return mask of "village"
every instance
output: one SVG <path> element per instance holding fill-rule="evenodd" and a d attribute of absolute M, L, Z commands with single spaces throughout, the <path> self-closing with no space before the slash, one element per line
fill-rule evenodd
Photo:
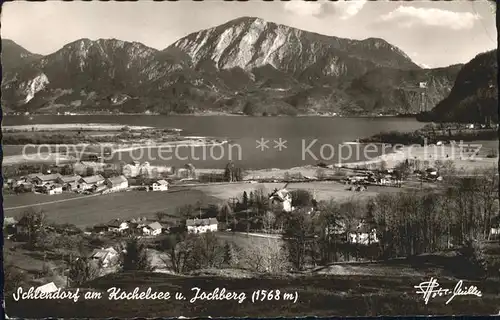
<path fill-rule="evenodd" d="M 334 262 L 371 261 L 381 254 L 383 232 L 372 214 L 364 210 L 362 206 L 369 205 L 372 198 L 389 194 L 435 190 L 447 185 L 443 178 L 455 174 L 449 164 L 439 165 L 435 168 L 408 159 L 391 168 L 383 163 L 372 166 L 361 166 L 354 168 L 328 166 L 321 164 L 311 168 L 315 174 L 285 172 L 280 176 L 262 176 L 248 175 L 230 161 L 224 170 L 196 170 L 192 164 L 177 168 L 154 166 L 136 161 L 127 164 L 101 163 L 98 158 L 88 157 L 71 165 L 20 167 L 5 180 L 4 190 L 16 198 L 32 194 L 42 197 L 69 197 L 63 201 L 87 197 L 107 198 L 112 195 L 129 194 L 140 197 L 140 193 L 164 194 L 177 197 L 190 188 L 205 190 L 229 190 L 215 202 L 201 205 L 192 200 L 173 211 L 158 211 L 154 214 L 142 214 L 139 210 L 132 219 L 109 215 L 106 222 L 86 223 L 84 228 L 71 223 L 62 223 L 51 218 L 51 212 L 28 207 L 12 217 L 7 213 L 4 219 L 4 230 L 8 252 L 15 259 L 23 260 L 35 250 L 43 254 L 42 273 L 35 273 L 29 282 L 36 283 L 45 291 L 70 285 L 71 264 L 77 259 L 93 260 L 100 270 L 94 277 L 120 271 L 125 244 L 132 238 L 139 239 L 146 244 L 149 257 L 158 272 L 172 272 L 171 257 L 165 258 L 164 248 L 158 244 L 170 237 L 200 236 L 211 234 L 224 243 L 237 247 L 246 255 L 255 255 L 255 239 L 282 244 L 294 238 L 289 229 L 289 220 L 303 217 L 312 225 L 307 228 L 306 243 L 313 242 L 326 237 L 335 244 Z M 500 218 L 493 216 L 489 225 L 488 240 L 498 239 L 500 233 Z M 253 261 L 240 259 L 238 267 L 264 272 L 273 266 L 252 265 Z M 48 240 L 52 238 L 59 239 L 69 237 L 86 247 L 83 251 L 72 244 L 62 244 L 60 240 Z M 337 205 L 328 201 L 336 194 L 328 190 L 337 190 L 344 196 Z M 306 268 L 314 268 L 321 259 L 312 255 Z M 448 238 L 443 247 L 452 248 L 455 244 Z M 334 219 L 322 223 L 324 217 L 333 215 Z M 46 270 L 50 264 L 55 271 L 51 273 Z M 303 265 L 294 265 L 295 270 L 302 270 Z M 35 237 L 38 233 L 44 234 L 43 238 Z M 27 244 L 37 249 L 25 249 Z M 89 199 L 88 206 L 92 206 L 93 200 Z M 100 220 L 107 218 L 100 213 Z"/>

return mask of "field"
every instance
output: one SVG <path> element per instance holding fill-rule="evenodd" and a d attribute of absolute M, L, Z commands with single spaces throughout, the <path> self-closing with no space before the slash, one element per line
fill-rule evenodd
<path fill-rule="evenodd" d="M 227 201 L 231 198 L 237 197 L 240 198 L 245 190 L 248 194 L 252 191 L 263 188 L 265 190 L 265 194 L 271 193 L 275 188 L 280 189 L 286 185 L 283 183 L 252 183 L 238 182 L 240 183 L 235 183 L 217 184 L 197 186 L 193 187 L 193 189 L 201 191 L 206 194 L 223 200 Z"/>
<path fill-rule="evenodd" d="M 283 240 L 279 238 L 273 238 L 257 236 L 251 234 L 247 235 L 246 233 L 238 232 L 218 232 L 214 234 L 222 241 L 227 241 L 234 244 L 238 247 L 243 248 L 261 248 L 268 245 L 273 244 L 277 242 L 280 246 L 282 244 Z"/>
<path fill-rule="evenodd" d="M 327 201 L 331 199 L 341 202 L 352 199 L 357 200 L 364 200 L 376 196 L 381 193 L 397 192 L 401 192 L 402 188 L 377 186 L 368 186 L 368 190 L 361 192 L 356 192 L 348 190 L 350 186 L 336 182 L 328 181 L 321 182 L 317 182 L 295 183 L 291 183 L 286 186 L 288 190 L 304 189 L 309 191 L 315 195 L 318 201 L 324 200 Z"/>
<path fill-rule="evenodd" d="M 245 279 L 232 279 L 217 277 L 191 277 L 170 275 L 159 273 L 118 273 L 94 280 L 86 286 L 103 293 L 103 298 L 98 300 L 85 300 L 81 297 L 77 303 L 67 300 L 58 301 L 48 300 L 23 300 L 16 302 L 9 296 L 6 301 L 6 308 L 9 316 L 28 318 L 43 318 L 47 317 L 70 318 L 74 317 L 97 318 L 117 317 L 122 318 L 149 317 L 209 317 L 242 317 L 256 315 L 260 317 L 331 316 L 426 315 L 487 315 L 498 314 L 498 280 L 489 280 L 481 282 L 473 282 L 465 281 L 464 285 L 468 286 L 473 283 L 482 291 L 482 297 L 470 296 L 458 296 L 446 306 L 446 297 L 433 298 L 426 306 L 421 295 L 417 294 L 414 286 L 431 278 L 426 276 L 386 276 L 340 275 L 314 275 L 282 277 L 278 278 L 261 275 Z M 142 292 L 151 287 L 152 292 L 182 292 L 187 300 L 177 300 L 173 297 L 168 300 L 109 300 L 105 291 L 114 286 L 131 293 L 138 286 Z M 211 292 L 216 288 L 222 288 L 239 294 L 244 293 L 246 298 L 241 304 L 234 300 L 196 301 L 189 303 L 193 295 L 192 287 L 198 287 L 207 292 Z M 251 302 L 252 291 L 261 289 L 274 290 L 279 289 L 283 298 L 283 293 L 297 294 L 297 302 L 282 299 L 278 301 Z M 458 279 L 439 278 L 439 284 L 444 288 L 454 288 Z"/>
<path fill-rule="evenodd" d="M 474 141 L 465 143 L 461 149 L 458 141 L 456 146 L 447 145 L 435 146 L 437 145 L 419 146 L 406 146 L 396 152 L 385 154 L 371 160 L 359 162 L 342 164 L 343 166 L 354 168 L 360 166 L 375 166 L 384 161 L 388 168 L 393 168 L 398 164 L 402 162 L 406 159 L 417 159 L 421 161 L 428 161 L 432 167 L 436 160 L 445 161 L 452 160 L 457 170 L 469 172 L 497 167 L 499 159 L 498 156 L 498 141 Z M 486 157 L 492 152 L 497 156 L 490 158 Z M 475 151 L 478 154 L 474 155 Z"/>
<path fill-rule="evenodd" d="M 127 219 L 151 216 L 156 212 L 161 211 L 174 215 L 178 207 L 189 204 L 193 205 L 199 200 L 203 206 L 210 204 L 216 204 L 219 200 L 211 196 L 206 195 L 202 192 L 197 190 L 178 190 L 180 191 L 157 192 L 132 191 L 115 193 L 97 196 L 76 198 L 70 201 L 58 202 L 54 196 L 44 196 L 44 200 L 31 194 L 27 195 L 11 196 L 4 197 L 4 205 L 6 212 L 6 216 L 18 217 L 28 208 L 24 207 L 15 209 L 8 209 L 11 207 L 15 207 L 19 205 L 31 205 L 35 209 L 43 209 L 46 213 L 49 220 L 59 223 L 70 223 L 82 228 L 109 221 L 115 218 Z M 52 201 L 41 205 L 38 203 Z"/>

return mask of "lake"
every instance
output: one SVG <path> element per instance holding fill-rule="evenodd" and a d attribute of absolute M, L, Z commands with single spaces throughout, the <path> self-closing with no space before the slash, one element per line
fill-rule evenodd
<path fill-rule="evenodd" d="M 57 124 L 66 123 L 104 123 L 134 126 L 149 126 L 161 128 L 178 128 L 183 130 L 183 135 L 192 136 L 206 136 L 229 139 L 229 143 L 222 146 L 163 148 L 144 149 L 115 153 L 110 161 L 122 161 L 129 162 L 133 160 L 148 161 L 152 164 L 178 167 L 191 162 L 196 168 L 223 168 L 229 159 L 245 169 L 280 168 L 289 168 L 322 162 L 329 164 L 344 162 L 363 161 L 370 157 L 374 157 L 384 152 L 382 146 L 370 146 L 368 150 L 366 145 L 352 144 L 340 144 L 369 136 L 384 131 L 413 131 L 425 126 L 412 118 L 397 118 L 389 117 L 367 118 L 313 117 L 257 117 L 235 116 L 186 116 L 100 115 L 58 116 L 38 115 L 30 119 L 24 116 L 9 116 L 3 118 L 3 125 Z M 19 148 L 6 146 L 4 150 L 5 156 L 19 154 Z M 257 141 L 264 141 L 262 148 L 257 148 Z"/>

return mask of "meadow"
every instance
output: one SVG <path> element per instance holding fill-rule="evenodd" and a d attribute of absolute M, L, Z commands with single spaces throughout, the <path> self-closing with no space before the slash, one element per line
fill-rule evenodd
<path fill-rule="evenodd" d="M 204 207 L 210 204 L 217 204 L 220 200 L 197 190 L 184 189 L 164 192 L 128 191 L 88 197 L 82 196 L 74 198 L 70 201 L 57 202 L 62 199 L 70 196 L 65 194 L 57 197 L 44 195 L 34 195 L 30 194 L 17 196 L 13 195 L 4 198 L 5 215 L 19 218 L 27 209 L 43 210 L 47 215 L 48 220 L 58 223 L 70 223 L 82 228 L 109 221 L 116 218 L 129 219 L 140 217 L 154 217 L 155 213 L 161 211 L 171 215 L 176 215 L 178 208 L 189 204 L 193 205 L 198 202 Z M 24 205 L 20 208 L 8 209 L 20 205 Z"/>

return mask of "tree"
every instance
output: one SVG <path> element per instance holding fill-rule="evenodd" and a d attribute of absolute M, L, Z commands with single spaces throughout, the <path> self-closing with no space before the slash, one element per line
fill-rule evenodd
<path fill-rule="evenodd" d="M 249 202 L 248 195 L 246 191 L 243 192 L 242 200 L 242 204 L 244 209 L 247 209 L 248 207 Z"/>
<path fill-rule="evenodd" d="M 267 243 L 261 244 L 259 246 L 253 245 L 255 246 L 246 247 L 242 250 L 243 262 L 250 270 L 257 272 L 276 274 L 283 274 L 289 270 L 290 264 L 287 249 L 281 245 L 281 241 L 278 239 L 268 239 Z"/>
<path fill-rule="evenodd" d="M 296 211 L 290 215 L 285 225 L 285 232 L 284 237 L 287 239 L 284 247 L 287 250 L 290 261 L 297 270 L 302 270 L 306 263 L 306 251 L 308 243 L 311 238 L 310 231 L 310 220 L 307 214 L 300 211 Z"/>
<path fill-rule="evenodd" d="M 190 259 L 190 268 L 194 270 L 206 268 L 219 268 L 223 265 L 224 261 L 224 248 L 221 242 L 214 233 L 208 232 L 200 235 L 193 235 L 192 259 Z"/>
<path fill-rule="evenodd" d="M 253 191 L 251 191 L 249 195 L 249 207 L 253 207 L 255 201 L 255 197 Z"/>
<path fill-rule="evenodd" d="M 169 234 L 160 244 L 160 250 L 166 253 L 167 259 L 163 260 L 167 267 L 171 269 L 177 273 L 182 273 L 188 270 L 188 263 L 191 259 L 192 247 L 192 243 L 186 240 L 186 234 L 182 233 L 178 233 L 176 234 Z"/>
<path fill-rule="evenodd" d="M 165 212 L 159 211 L 160 212 L 156 212 L 155 215 L 158 220 L 161 221 L 169 215 Z"/>
<path fill-rule="evenodd" d="M 385 161 L 381 161 L 379 165 L 380 172 L 381 171 L 383 171 L 387 170 L 387 162 Z"/>
<path fill-rule="evenodd" d="M 316 172 L 316 178 L 320 180 L 322 180 L 326 178 L 326 174 L 324 169 L 317 169 Z"/>
<path fill-rule="evenodd" d="M 4 295 L 7 296 L 16 292 L 18 288 L 24 286 L 26 279 L 25 275 L 12 264 L 6 264 L 4 267 Z"/>
<path fill-rule="evenodd" d="M 230 218 L 233 214 L 231 207 L 229 204 L 226 203 L 220 207 L 218 216 L 218 220 L 221 221 L 225 221 L 226 227 L 229 225 L 229 220 Z"/>
<path fill-rule="evenodd" d="M 122 267 L 123 271 L 150 271 L 152 268 L 148 257 L 146 245 L 139 240 L 139 239 L 134 237 L 130 239 L 126 242 L 125 248 L 122 259 Z"/>
<path fill-rule="evenodd" d="M 269 211 L 265 213 L 262 219 L 263 224 L 263 228 L 265 232 L 270 233 L 273 228 L 276 218 L 273 212 L 272 212 Z"/>
<path fill-rule="evenodd" d="M 87 167 L 85 173 L 86 176 L 91 176 L 95 174 L 95 171 L 93 167 Z"/>
<path fill-rule="evenodd" d="M 72 166 L 71 166 L 67 164 L 62 167 L 61 174 L 64 175 L 72 175 L 74 172 Z"/>
<path fill-rule="evenodd" d="M 302 189 L 297 189 L 299 190 L 295 190 L 291 191 L 292 201 L 292 206 L 297 207 L 303 207 L 310 206 L 312 203 L 313 196 L 312 195 L 309 191 Z"/>
<path fill-rule="evenodd" d="M 234 244 L 229 242 L 230 241 L 225 241 L 224 246 L 224 253 L 223 262 L 226 266 L 231 267 L 235 266 L 237 265 L 239 260 L 238 253 L 238 249 Z"/>
<path fill-rule="evenodd" d="M 87 258 L 83 257 L 80 257 L 73 261 L 70 261 L 70 265 L 69 272 L 68 276 L 71 281 L 73 285 L 79 286 L 98 277 L 99 275 L 99 269 L 100 267 L 98 263 L 92 259 Z"/>
<path fill-rule="evenodd" d="M 226 166 L 224 174 L 224 177 L 225 181 L 229 182 L 233 182 L 236 181 L 235 176 L 235 166 L 233 162 L 231 160 Z"/>
<path fill-rule="evenodd" d="M 41 210 L 36 212 L 34 209 L 29 209 L 23 213 L 19 222 L 24 224 L 26 228 L 28 240 L 28 244 L 32 247 L 36 246 L 36 245 L 41 239 L 43 242 L 43 236 L 42 231 L 43 233 L 46 223 L 46 217 L 45 213 Z"/>

